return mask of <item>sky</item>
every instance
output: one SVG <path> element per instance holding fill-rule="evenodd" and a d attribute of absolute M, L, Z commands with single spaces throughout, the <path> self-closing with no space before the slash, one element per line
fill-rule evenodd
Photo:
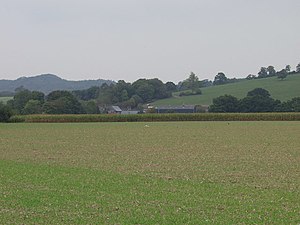
<path fill-rule="evenodd" d="M 278 71 L 288 64 L 294 69 L 300 61 L 300 0 L 137 0 L 0 0 L 0 79 L 15 79 L 21 76 L 30 76 L 48 73 L 52 73 L 69 80 L 98 79 L 123 80 L 132 82 L 140 78 L 159 78 L 165 82 L 172 81 L 176 83 L 187 78 L 192 70 L 201 79 L 213 79 L 216 74 L 222 71 L 229 77 L 245 77 L 249 74 L 257 74 L 261 66 L 273 65 Z"/>

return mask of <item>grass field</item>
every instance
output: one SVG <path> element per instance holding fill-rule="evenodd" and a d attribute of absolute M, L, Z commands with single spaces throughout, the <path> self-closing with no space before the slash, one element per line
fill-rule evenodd
<path fill-rule="evenodd" d="M 10 100 L 14 98 L 12 97 L 0 97 L 0 102 L 5 103 Z"/>
<path fill-rule="evenodd" d="M 155 105 L 172 105 L 193 104 L 197 104 L 208 105 L 212 104 L 212 99 L 222 95 L 229 94 L 235 96 L 239 98 L 244 98 L 250 90 L 252 90 L 255 88 L 263 88 L 269 91 L 271 95 L 274 99 L 278 99 L 282 101 L 290 100 L 294 97 L 300 97 L 300 74 L 297 74 L 288 76 L 285 80 L 281 81 L 275 77 L 263 79 L 251 80 L 247 80 L 235 83 L 210 87 L 206 88 L 201 88 L 202 92 L 202 95 L 194 96 L 190 96 L 178 97 L 179 93 L 174 93 L 174 97 L 157 101 L 152 104 Z"/>
<path fill-rule="evenodd" d="M 218 224 L 300 224 L 300 122 L 171 122 L 141 123 L 116 123 L 44 124 L 0 124 L 0 224 Z"/>

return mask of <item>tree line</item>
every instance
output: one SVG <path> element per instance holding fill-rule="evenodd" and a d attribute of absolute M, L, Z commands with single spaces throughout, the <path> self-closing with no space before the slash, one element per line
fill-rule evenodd
<path fill-rule="evenodd" d="M 260 79 L 264 78 L 273 77 L 277 76 L 279 80 L 280 79 L 282 80 L 284 79 L 290 74 L 300 73 L 300 63 L 296 66 L 296 70 L 292 71 L 290 65 L 286 65 L 286 67 L 278 71 L 276 71 L 275 67 L 271 65 L 267 67 L 261 67 L 257 75 L 250 74 L 245 78 L 248 80 L 256 79 Z M 219 72 L 214 78 L 214 81 L 211 83 L 214 85 L 221 85 L 236 82 L 243 79 L 231 78 L 233 79 L 231 79 L 227 77 L 226 76 L 223 72 Z"/>
<path fill-rule="evenodd" d="M 133 108 L 142 110 L 144 104 L 159 99 L 171 97 L 172 92 L 176 90 L 176 85 L 171 82 L 164 83 L 158 79 L 139 79 L 131 84 L 121 80 L 116 83 L 113 83 L 109 85 L 105 83 L 100 87 L 92 87 L 86 90 L 68 91 L 53 91 L 46 96 L 44 93 L 36 91 L 32 91 L 22 88 L 18 88 L 12 100 L 7 101 L 7 107 L 9 107 L 14 114 L 24 114 L 22 115 L 31 114 L 96 114 L 101 112 L 99 110 L 108 106 L 115 104 L 128 109 L 133 109 Z"/>
<path fill-rule="evenodd" d="M 212 112 L 232 113 L 239 112 L 245 113 L 256 112 L 300 112 L 300 97 L 294 98 L 285 102 L 278 100 L 273 99 L 268 91 L 262 88 L 257 88 L 248 92 L 246 97 L 242 99 L 239 99 L 231 95 L 224 95 L 213 99 L 213 104 L 210 106 L 209 111 Z"/>
<path fill-rule="evenodd" d="M 180 91 L 180 96 L 190 95 L 201 94 L 201 92 L 200 88 L 205 87 L 216 85 L 223 85 L 225 84 L 237 82 L 241 80 L 247 79 L 247 80 L 267 78 L 269 77 L 273 77 L 277 76 L 280 81 L 284 79 L 290 74 L 300 73 L 300 63 L 296 66 L 296 70 L 291 71 L 291 67 L 290 65 L 286 65 L 286 67 L 278 71 L 276 71 L 275 67 L 271 65 L 267 67 L 261 67 L 257 75 L 250 74 L 245 78 L 228 78 L 225 74 L 224 72 L 220 72 L 216 75 L 215 76 L 213 81 L 207 79 L 203 80 L 200 81 L 198 77 L 192 72 L 191 73 L 189 77 L 185 80 L 178 83 L 177 87 L 177 91 Z"/>

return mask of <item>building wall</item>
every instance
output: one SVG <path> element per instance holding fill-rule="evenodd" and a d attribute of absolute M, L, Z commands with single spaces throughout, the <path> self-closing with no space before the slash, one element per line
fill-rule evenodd
<path fill-rule="evenodd" d="M 157 109 L 157 113 L 193 113 L 195 112 L 194 109 Z"/>

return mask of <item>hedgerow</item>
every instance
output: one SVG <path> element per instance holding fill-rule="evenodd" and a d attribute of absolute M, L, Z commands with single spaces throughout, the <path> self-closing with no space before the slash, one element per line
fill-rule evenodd
<path fill-rule="evenodd" d="M 20 115 L 14 116 L 10 118 L 10 122 L 25 122 L 32 123 L 30 122 L 45 123 L 56 123 L 79 122 L 147 122 L 170 121 L 300 121 L 300 113 L 200 113 L 194 114 L 149 114 L 127 115 L 107 115 L 109 114 L 88 115 L 84 114 L 80 115 L 25 115 L 27 116 Z"/>

